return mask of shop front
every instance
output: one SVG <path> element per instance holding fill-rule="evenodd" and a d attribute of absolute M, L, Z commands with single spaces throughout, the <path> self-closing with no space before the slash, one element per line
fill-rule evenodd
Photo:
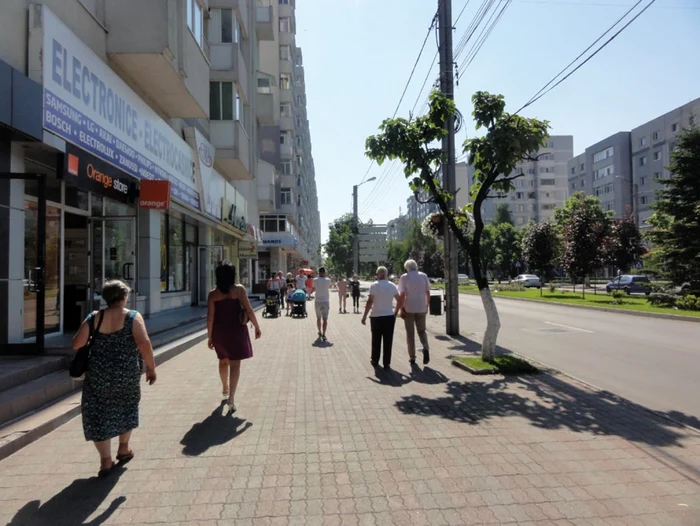
<path fill-rule="evenodd" d="M 289 271 L 294 271 L 294 267 L 289 267 L 288 264 L 296 253 L 298 244 L 297 238 L 290 226 L 285 216 L 267 215 L 261 218 L 261 224 L 265 230 L 263 232 L 262 247 L 259 251 L 258 256 L 259 262 L 257 280 L 258 284 L 265 283 L 269 278 L 273 272 L 281 271 L 285 273 Z M 272 231 L 273 227 L 277 229 L 277 232 Z"/>

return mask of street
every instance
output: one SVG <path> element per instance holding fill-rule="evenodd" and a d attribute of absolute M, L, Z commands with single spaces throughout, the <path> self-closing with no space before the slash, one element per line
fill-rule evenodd
<path fill-rule="evenodd" d="M 604 312 L 502 298 L 497 300 L 501 324 L 498 342 L 501 347 L 532 358 L 600 388 L 627 398 L 646 407 L 659 411 L 700 429 L 700 323 L 643 317 L 613 312 Z M 480 296 L 460 293 L 460 328 L 463 335 L 475 335 L 481 339 L 486 323 Z M 431 326 L 434 331 L 444 333 L 444 318 L 432 318 Z"/>

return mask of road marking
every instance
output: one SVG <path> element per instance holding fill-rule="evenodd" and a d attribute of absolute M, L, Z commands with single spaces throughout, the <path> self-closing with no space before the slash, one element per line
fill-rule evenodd
<path fill-rule="evenodd" d="M 588 333 L 593 333 L 594 331 L 579 328 L 561 324 L 553 323 L 554 322 L 545 321 L 545 323 L 551 325 L 565 328 L 577 331 Z"/>

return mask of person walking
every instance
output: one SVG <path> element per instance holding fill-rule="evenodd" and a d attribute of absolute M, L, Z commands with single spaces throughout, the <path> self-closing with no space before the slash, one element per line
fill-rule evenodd
<path fill-rule="evenodd" d="M 219 372 L 222 385 L 222 395 L 227 398 L 230 413 L 236 412 L 235 395 L 240 376 L 241 361 L 252 357 L 253 355 L 248 326 L 248 320 L 255 326 L 255 340 L 261 338 L 261 332 L 257 319 L 248 299 L 247 292 L 244 286 L 236 283 L 236 268 L 230 261 L 224 261 L 215 269 L 216 288 L 210 291 L 208 297 L 207 320 L 208 347 L 216 351 L 219 362 Z"/>
<path fill-rule="evenodd" d="M 423 359 L 423 364 L 426 365 L 430 362 L 429 345 L 426 329 L 426 318 L 430 301 L 430 283 L 426 274 L 418 271 L 418 266 L 415 260 L 410 259 L 405 262 L 404 266 L 406 273 L 400 277 L 398 288 L 400 293 L 402 306 L 402 316 L 404 320 L 410 364 L 412 365 L 416 363 L 415 331 L 417 330 L 422 347 Z"/>
<path fill-rule="evenodd" d="M 372 338 L 371 362 L 374 367 L 378 366 L 383 343 L 383 365 L 386 370 L 390 370 L 394 329 L 397 315 L 401 308 L 401 297 L 395 284 L 387 280 L 388 271 L 386 267 L 380 266 L 377 270 L 377 281 L 370 287 L 368 299 L 362 319 L 362 324 L 366 325 L 367 317 L 371 310 L 370 322 Z"/>
<path fill-rule="evenodd" d="M 360 312 L 360 282 L 357 275 L 355 273 L 349 283 L 352 298 L 353 302 L 353 312 L 356 314 Z"/>
<path fill-rule="evenodd" d="M 317 320 L 318 335 L 321 340 L 326 341 L 326 337 L 330 307 L 330 292 L 331 280 L 326 275 L 326 269 L 322 267 L 318 271 L 319 275 L 313 280 L 311 288 L 311 294 L 315 294 L 315 309 Z"/>
<path fill-rule="evenodd" d="M 286 278 L 286 285 L 287 305 L 287 316 L 291 315 L 290 314 L 290 310 L 292 305 L 293 297 L 296 285 L 296 281 L 292 273 L 288 271 Z"/>
<path fill-rule="evenodd" d="M 337 284 L 337 288 L 339 297 L 339 313 L 347 313 L 346 305 L 347 301 L 347 283 L 344 276 L 341 275 L 338 280 Z"/>
<path fill-rule="evenodd" d="M 286 284 L 286 280 L 284 275 L 282 271 L 280 271 L 276 274 L 280 284 L 280 295 L 281 309 L 285 309 L 286 288 L 287 290 Z"/>
<path fill-rule="evenodd" d="M 306 277 L 302 269 L 299 269 L 296 278 L 296 289 L 306 290 Z"/>
<path fill-rule="evenodd" d="M 100 457 L 100 469 L 97 476 L 103 477 L 108 475 L 116 465 L 111 455 L 111 440 L 115 437 L 120 437 L 116 458 L 119 463 L 123 464 L 133 459 L 135 453 L 128 447 L 132 431 L 139 426 L 140 379 L 142 362 L 146 364 L 146 379 L 151 386 L 157 378 L 152 346 L 142 317 L 138 312 L 125 308 L 131 290 L 123 281 L 111 280 L 104 284 L 101 295 L 107 306 L 104 310 L 91 313 L 81 325 L 72 342 L 73 350 L 83 348 L 93 337 L 83 388 L 81 402 L 83 431 L 86 440 L 94 442 Z"/>

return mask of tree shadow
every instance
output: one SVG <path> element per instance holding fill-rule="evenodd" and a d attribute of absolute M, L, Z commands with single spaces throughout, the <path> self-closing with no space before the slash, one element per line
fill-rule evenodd
<path fill-rule="evenodd" d="M 11 521 L 7 526 L 71 526 L 78 525 L 97 526 L 106 522 L 122 503 L 126 502 L 126 497 L 120 496 L 114 499 L 107 508 L 91 521 L 85 522 L 99 508 L 114 488 L 122 474 L 126 471 L 123 466 L 117 466 L 110 475 L 104 478 L 93 477 L 86 479 L 78 479 L 43 504 L 38 500 L 29 502 L 18 511 Z"/>
<path fill-rule="evenodd" d="M 226 403 L 222 402 L 204 421 L 194 424 L 179 443 L 184 446 L 182 453 L 188 456 L 198 456 L 204 453 L 210 448 L 224 444 L 233 439 L 244 432 L 253 425 L 251 422 L 235 417 L 223 411 Z"/>
<path fill-rule="evenodd" d="M 424 384 L 435 385 L 448 382 L 449 378 L 442 373 L 436 370 L 426 366 L 422 370 L 418 364 L 412 364 L 410 376 L 415 382 Z"/>
<path fill-rule="evenodd" d="M 377 366 L 375 368 L 375 377 L 373 378 L 369 376 L 367 378 L 376 384 L 394 387 L 400 387 L 413 381 L 411 378 L 399 372 L 392 369 L 386 370 L 381 367 Z"/>

